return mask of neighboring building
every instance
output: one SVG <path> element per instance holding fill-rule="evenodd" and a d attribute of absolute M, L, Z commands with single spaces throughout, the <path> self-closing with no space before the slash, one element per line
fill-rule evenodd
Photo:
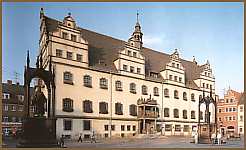
<path fill-rule="evenodd" d="M 93 130 L 97 135 L 102 137 L 117 136 L 133 136 L 140 133 L 151 133 L 162 130 L 164 135 L 189 135 L 192 129 L 197 127 L 198 119 L 198 102 L 202 95 L 204 90 L 207 97 L 211 88 L 214 98 L 215 79 L 208 61 L 202 65 L 198 65 L 194 58 L 192 61 L 181 59 L 177 49 L 170 55 L 143 47 L 143 35 L 139 21 L 137 21 L 133 32 L 128 41 L 124 41 L 117 39 L 78 27 L 75 21 L 70 14 L 64 18 L 63 22 L 46 17 L 41 9 L 40 16 L 41 21 L 40 30 L 40 49 L 39 58 L 42 58 L 43 62 L 42 66 L 47 69 L 51 62 L 55 72 L 55 83 L 56 87 L 55 96 L 55 115 L 57 119 L 57 128 L 56 130 L 58 138 L 62 134 L 72 138 L 78 138 L 79 133 L 82 133 L 84 137 L 89 137 Z M 211 119 L 214 123 L 214 108 L 211 108 Z M 202 115 L 201 120 L 203 120 L 205 107 L 201 108 Z"/>
<path fill-rule="evenodd" d="M 243 134 L 244 134 L 244 110 L 245 96 L 245 91 L 240 98 L 239 100 L 238 107 L 238 133 Z"/>
<path fill-rule="evenodd" d="M 19 84 L 20 83 L 13 84 L 11 80 L 7 80 L 7 83 L 2 83 L 2 129 L 3 135 L 10 135 L 11 133 L 15 133 L 16 131 L 21 129 L 23 118 L 25 113 L 24 110 L 24 86 Z M 34 109 L 32 106 L 31 109 L 32 113 L 34 110 Z"/>
<path fill-rule="evenodd" d="M 218 123 L 221 131 L 223 135 L 230 134 L 237 134 L 238 132 L 238 103 L 241 95 L 242 94 L 233 90 L 229 89 L 224 96 L 224 99 L 220 99 L 217 105 L 218 109 Z"/>

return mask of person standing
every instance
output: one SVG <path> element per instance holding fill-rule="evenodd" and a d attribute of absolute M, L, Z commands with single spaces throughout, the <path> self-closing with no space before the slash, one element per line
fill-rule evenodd
<path fill-rule="evenodd" d="M 64 147 L 64 136 L 63 133 L 60 139 L 60 146 L 63 147 Z"/>
<path fill-rule="evenodd" d="M 82 134 L 80 133 L 78 141 L 79 142 L 83 143 L 82 142 Z"/>
<path fill-rule="evenodd" d="M 93 130 L 91 138 L 91 143 L 93 143 L 93 140 L 96 144 L 95 132 Z"/>
<path fill-rule="evenodd" d="M 194 136 L 195 140 L 195 144 L 198 144 L 198 133 L 196 132 Z"/>
<path fill-rule="evenodd" d="M 211 136 L 212 144 L 215 144 L 216 138 L 216 134 L 214 132 Z"/>
<path fill-rule="evenodd" d="M 222 138 L 220 131 L 217 135 L 218 145 L 221 145 L 221 136 Z"/>

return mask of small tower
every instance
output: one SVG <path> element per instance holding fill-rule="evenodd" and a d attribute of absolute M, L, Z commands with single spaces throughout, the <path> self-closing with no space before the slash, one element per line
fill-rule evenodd
<path fill-rule="evenodd" d="M 135 27 L 135 29 L 131 36 L 131 38 L 127 41 L 129 42 L 131 46 L 133 46 L 139 49 L 143 48 L 142 47 L 142 43 L 143 45 L 142 39 L 143 33 L 141 32 L 141 28 L 138 17 L 139 15 L 139 13 L 137 13 L 137 21 Z"/>
<path fill-rule="evenodd" d="M 70 11 L 68 14 L 69 15 L 65 17 L 63 21 L 66 26 L 71 28 L 75 28 L 76 26 L 76 25 L 75 21 L 71 15 Z"/>

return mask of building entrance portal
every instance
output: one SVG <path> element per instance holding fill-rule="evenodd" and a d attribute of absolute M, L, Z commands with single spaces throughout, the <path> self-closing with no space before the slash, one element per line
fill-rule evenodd
<path fill-rule="evenodd" d="M 156 121 L 159 114 L 159 113 L 156 100 L 152 99 L 154 98 L 151 99 L 151 94 L 150 97 L 147 99 L 142 99 L 144 98 L 139 99 L 137 103 L 138 103 L 138 110 L 139 128 L 139 133 L 142 134 L 152 134 L 156 132 Z"/>

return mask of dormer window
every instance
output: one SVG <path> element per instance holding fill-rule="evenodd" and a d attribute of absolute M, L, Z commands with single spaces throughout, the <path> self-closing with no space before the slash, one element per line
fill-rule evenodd
<path fill-rule="evenodd" d="M 140 74 L 141 70 L 140 68 L 137 68 L 137 73 Z"/>
<path fill-rule="evenodd" d="M 172 67 L 175 67 L 175 63 L 172 63 Z"/>
<path fill-rule="evenodd" d="M 205 76 L 207 76 L 207 72 L 205 72 Z"/>
<path fill-rule="evenodd" d="M 177 68 L 179 68 L 179 64 L 177 64 Z"/>
<path fill-rule="evenodd" d="M 126 71 L 127 71 L 127 65 L 123 65 L 123 70 Z"/>
<path fill-rule="evenodd" d="M 62 32 L 62 38 L 64 39 L 68 39 L 68 33 L 64 32 Z"/>
<path fill-rule="evenodd" d="M 208 73 L 208 77 L 210 77 L 210 73 Z"/>
<path fill-rule="evenodd" d="M 134 71 L 134 67 L 132 66 L 130 66 L 130 72 L 133 73 Z"/>
<path fill-rule="evenodd" d="M 67 59 L 72 60 L 72 52 L 67 52 Z"/>
<path fill-rule="evenodd" d="M 176 77 L 175 75 L 174 80 L 177 81 L 177 76 Z"/>
<path fill-rule="evenodd" d="M 172 75 L 169 75 L 169 80 L 172 80 Z"/>
<path fill-rule="evenodd" d="M 77 40 L 77 36 L 75 35 L 71 34 L 71 40 L 75 42 L 77 41 L 76 38 Z"/>
<path fill-rule="evenodd" d="M 137 53 L 135 52 L 133 52 L 133 57 L 137 57 Z"/>
<path fill-rule="evenodd" d="M 131 51 L 128 51 L 128 56 L 131 56 Z"/>

